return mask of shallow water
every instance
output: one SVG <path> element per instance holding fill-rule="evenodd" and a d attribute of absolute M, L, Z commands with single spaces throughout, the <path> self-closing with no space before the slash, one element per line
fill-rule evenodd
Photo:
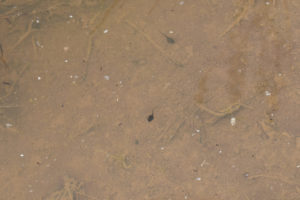
<path fill-rule="evenodd" d="M 300 92 L 299 44 L 300 27 L 299 18 L 300 2 L 296 0 L 228 0 L 200 0 L 196 1 L 148 0 L 3 0 L 0 4 L 0 193 L 0 199 L 94 200 L 165 199 L 266 200 L 299 199 L 300 193 Z"/>

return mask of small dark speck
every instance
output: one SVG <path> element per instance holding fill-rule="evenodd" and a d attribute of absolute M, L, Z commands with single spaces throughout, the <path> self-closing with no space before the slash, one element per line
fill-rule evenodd
<path fill-rule="evenodd" d="M 167 43 L 172 44 L 176 43 L 174 42 L 176 41 L 172 38 L 163 33 L 161 33 L 166 39 Z"/>
<path fill-rule="evenodd" d="M 139 140 L 135 140 L 135 144 L 138 145 L 139 144 Z"/>
<path fill-rule="evenodd" d="M 147 122 L 151 122 L 154 118 L 153 112 L 152 114 L 148 116 L 147 120 L 149 121 Z"/>
<path fill-rule="evenodd" d="M 6 81 L 1 82 L 5 85 L 11 85 L 11 83 Z"/>

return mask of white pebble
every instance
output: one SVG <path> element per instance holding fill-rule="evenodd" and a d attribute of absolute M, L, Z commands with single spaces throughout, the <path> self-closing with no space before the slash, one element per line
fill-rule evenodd
<path fill-rule="evenodd" d="M 36 23 L 40 23 L 40 20 L 38 19 L 36 19 Z"/>
<path fill-rule="evenodd" d="M 23 159 L 24 155 L 23 152 L 22 154 L 21 152 L 20 157 L 22 157 Z"/>
<path fill-rule="evenodd" d="M 201 177 L 198 177 L 194 180 L 201 181 L 202 180 Z"/>
<path fill-rule="evenodd" d="M 69 18 L 73 18 L 73 15 L 69 15 Z"/>
<path fill-rule="evenodd" d="M 69 62 L 68 59 L 65 59 L 64 62 L 67 63 Z"/>
<path fill-rule="evenodd" d="M 37 41 L 35 42 L 38 47 L 43 48 L 45 47 L 38 41 Z"/>
<path fill-rule="evenodd" d="M 8 128 L 12 127 L 12 124 L 11 123 L 7 123 L 5 124 L 6 128 Z"/>
<path fill-rule="evenodd" d="M 221 154 L 222 154 L 222 150 L 219 150 L 218 153 Z"/>
<path fill-rule="evenodd" d="M 184 3 L 184 1 L 180 1 L 179 4 L 179 5 L 183 5 Z"/>
<path fill-rule="evenodd" d="M 105 29 L 103 32 L 104 34 L 107 33 L 108 33 L 108 29 Z"/>
<path fill-rule="evenodd" d="M 173 30 L 169 30 L 169 34 L 173 34 L 175 32 Z"/>
<path fill-rule="evenodd" d="M 36 78 L 39 80 L 41 80 L 41 77 L 39 76 Z"/>
<path fill-rule="evenodd" d="M 110 78 L 107 74 L 106 76 L 105 74 L 104 79 L 109 80 L 110 80 Z"/>
<path fill-rule="evenodd" d="M 270 5 L 270 2 L 266 1 L 268 2 L 265 2 L 266 5 Z"/>
<path fill-rule="evenodd" d="M 300 168 L 300 165 L 295 166 L 298 168 Z"/>
<path fill-rule="evenodd" d="M 63 48 L 66 53 L 69 49 L 69 48 L 70 47 L 66 46 Z"/>
<path fill-rule="evenodd" d="M 159 149 L 163 150 L 166 148 L 162 147 Z"/>
<path fill-rule="evenodd" d="M 236 118 L 234 117 L 233 116 L 230 120 L 231 125 L 234 126 L 236 125 Z"/>
<path fill-rule="evenodd" d="M 195 131 L 198 133 L 200 133 L 200 130 L 198 129 Z"/>
<path fill-rule="evenodd" d="M 271 94 L 271 92 L 267 91 L 265 91 L 265 95 L 268 96 L 272 95 Z"/>

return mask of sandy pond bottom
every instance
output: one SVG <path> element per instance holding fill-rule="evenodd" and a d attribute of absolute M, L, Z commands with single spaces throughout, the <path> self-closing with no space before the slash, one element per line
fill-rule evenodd
<path fill-rule="evenodd" d="M 300 42 L 300 0 L 268 0 L 197 0 L 34 0 L 2 0 L 0 4 L 0 189 L 0 199 L 19 200 L 124 200 L 179 200 L 183 199 L 200 200 L 299 200 L 300 194 L 300 76 L 299 50 Z"/>

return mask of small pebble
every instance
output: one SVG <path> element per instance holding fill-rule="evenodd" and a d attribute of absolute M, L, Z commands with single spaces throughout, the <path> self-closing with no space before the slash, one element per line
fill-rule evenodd
<path fill-rule="evenodd" d="M 300 165 L 295 166 L 298 168 L 300 168 Z"/>
<path fill-rule="evenodd" d="M 39 76 L 36 78 L 39 80 L 41 80 L 41 77 Z"/>
<path fill-rule="evenodd" d="M 202 180 L 201 177 L 197 177 L 195 180 L 197 181 L 201 181 Z"/>
<path fill-rule="evenodd" d="M 268 2 L 265 2 L 266 5 L 270 5 L 270 2 L 266 1 Z"/>
<path fill-rule="evenodd" d="M 66 46 L 63 48 L 66 53 L 69 49 L 69 48 L 70 47 Z"/>
<path fill-rule="evenodd" d="M 268 96 L 272 95 L 271 94 L 271 92 L 267 91 L 265 91 L 265 95 Z"/>
<path fill-rule="evenodd" d="M 45 47 L 38 41 L 37 41 L 35 42 L 38 47 L 43 48 Z"/>
<path fill-rule="evenodd" d="M 64 62 L 67 63 L 69 62 L 68 59 L 65 59 Z"/>
<path fill-rule="evenodd" d="M 230 120 L 231 125 L 234 126 L 236 125 L 236 118 L 234 117 L 233 116 Z"/>
<path fill-rule="evenodd" d="M 24 156 L 25 155 L 21 153 L 20 156 L 21 157 L 23 158 Z"/>
<path fill-rule="evenodd" d="M 104 34 L 108 33 L 108 29 L 105 29 L 103 32 Z"/>
<path fill-rule="evenodd" d="M 179 4 L 180 5 L 184 5 L 184 1 L 180 1 Z"/>
<path fill-rule="evenodd" d="M 169 30 L 169 34 L 173 34 L 175 32 L 173 30 Z"/>
<path fill-rule="evenodd" d="M 110 80 L 110 77 L 107 75 L 105 75 L 104 78 L 106 80 Z"/>
<path fill-rule="evenodd" d="M 69 18 L 73 18 L 73 15 L 69 15 Z"/>
<path fill-rule="evenodd" d="M 5 124 L 6 128 L 8 128 L 12 127 L 12 124 L 11 123 L 7 123 Z"/>

